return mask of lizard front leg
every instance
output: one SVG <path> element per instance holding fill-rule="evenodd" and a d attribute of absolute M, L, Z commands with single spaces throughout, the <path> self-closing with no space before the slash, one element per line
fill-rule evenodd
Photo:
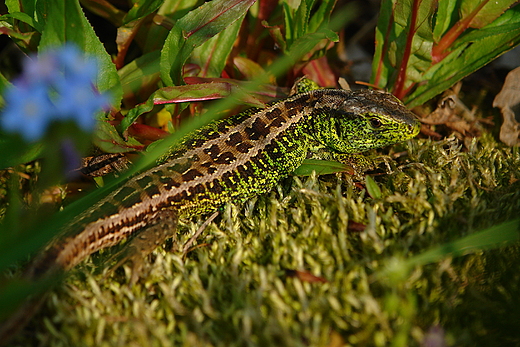
<path fill-rule="evenodd" d="M 178 226 L 178 217 L 176 212 L 169 210 L 161 210 L 150 220 L 150 224 L 146 226 L 141 230 L 123 247 L 124 248 L 112 257 L 109 262 L 116 260 L 116 264 L 110 267 L 104 275 L 107 276 L 119 267 L 128 261 L 132 262 L 132 268 L 131 283 L 136 283 L 142 271 L 144 263 L 144 259 L 154 250 L 168 239 L 174 236 Z"/>

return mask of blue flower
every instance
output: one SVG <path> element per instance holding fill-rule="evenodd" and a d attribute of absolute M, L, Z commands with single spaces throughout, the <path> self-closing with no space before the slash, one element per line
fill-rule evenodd
<path fill-rule="evenodd" d="M 93 86 L 93 81 L 97 75 L 97 65 L 95 60 L 83 57 L 81 52 L 74 46 L 66 45 L 58 49 L 45 51 L 36 58 L 26 60 L 24 64 L 24 71 L 20 78 L 13 82 L 13 87 L 7 90 L 4 96 L 6 102 L 6 106 L 0 119 L 0 126 L 6 131 L 21 134 L 26 141 L 35 141 L 42 138 L 51 122 L 73 120 L 82 130 L 90 132 L 94 129 L 96 122 L 95 115 L 102 110 L 109 107 L 109 95 L 99 93 Z"/>
<path fill-rule="evenodd" d="M 57 88 L 58 95 L 55 101 L 56 109 L 56 117 L 63 119 L 74 119 L 81 129 L 90 132 L 94 130 L 96 124 L 96 120 L 93 116 L 102 109 L 107 107 L 109 102 L 108 98 L 104 95 L 97 93 L 87 85 L 77 85 L 73 88 L 67 88 L 68 84 L 66 82 L 64 85 Z"/>
<path fill-rule="evenodd" d="M 34 141 L 40 139 L 44 134 L 52 117 L 51 111 L 53 106 L 49 98 L 45 89 L 28 86 L 22 88 L 12 88 L 7 90 L 4 96 L 6 102 L 6 106 L 4 110 L 3 115 L 0 119 L 1 126 L 6 131 L 15 133 L 19 133 L 28 141 Z"/>
<path fill-rule="evenodd" d="M 95 79 L 97 75 L 97 62 L 95 59 L 84 57 L 76 47 L 71 45 L 65 45 L 57 57 L 57 63 L 61 68 L 66 79 L 81 84 L 91 84 L 93 79 Z"/>

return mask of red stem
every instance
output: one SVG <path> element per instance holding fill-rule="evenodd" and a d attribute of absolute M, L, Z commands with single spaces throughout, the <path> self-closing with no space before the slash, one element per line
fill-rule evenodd
<path fill-rule="evenodd" d="M 406 93 L 404 89 L 404 85 L 406 80 L 406 71 L 411 52 L 412 43 L 416 28 L 417 17 L 419 5 L 420 0 L 414 0 L 412 7 L 410 23 L 410 28 L 408 32 L 407 37 L 406 43 L 398 74 L 395 86 L 393 93 L 396 97 L 402 100 Z"/>
<path fill-rule="evenodd" d="M 375 86 L 379 86 L 379 82 L 381 77 L 384 58 L 385 53 L 388 52 L 389 37 L 394 20 L 394 10 L 392 10 L 387 27 L 384 40 L 380 59 L 379 60 L 374 80 L 374 84 Z"/>
<path fill-rule="evenodd" d="M 465 18 L 457 22 L 441 39 L 438 43 L 433 46 L 432 51 L 432 61 L 434 65 L 439 62 L 445 57 L 449 54 L 448 48 L 452 45 L 455 40 L 467 29 L 472 21 L 489 0 L 484 0 Z"/>

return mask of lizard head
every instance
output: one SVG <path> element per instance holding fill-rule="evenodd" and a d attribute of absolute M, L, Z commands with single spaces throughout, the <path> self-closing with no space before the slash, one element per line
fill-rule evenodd
<path fill-rule="evenodd" d="M 359 153 L 370 149 L 383 147 L 413 138 L 419 133 L 420 124 L 415 115 L 404 106 L 396 97 L 389 93 L 370 90 L 362 90 L 354 91 L 338 90 L 338 95 L 331 95 L 332 100 L 329 101 L 329 105 L 334 105 L 332 108 L 328 107 L 326 111 L 322 110 L 316 110 L 320 113 L 319 120 L 314 124 L 315 135 L 322 144 L 338 152 L 345 153 Z"/>

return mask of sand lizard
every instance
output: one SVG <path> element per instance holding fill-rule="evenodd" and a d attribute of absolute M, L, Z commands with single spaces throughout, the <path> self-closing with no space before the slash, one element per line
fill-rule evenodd
<path fill-rule="evenodd" d="M 413 138 L 419 131 L 419 121 L 402 103 L 389 93 L 367 90 L 351 91 L 340 89 L 316 89 L 315 85 L 304 81 L 296 94 L 270 104 L 266 108 L 250 110 L 210 124 L 185 137 L 158 161 L 158 165 L 132 177 L 125 183 L 78 217 L 39 254 L 25 272 L 25 278 L 32 280 L 70 269 L 94 252 L 112 246 L 129 237 L 135 237 L 129 245 L 134 255 L 147 254 L 175 232 L 177 219 L 212 212 L 227 202 L 240 202 L 270 190 L 275 184 L 292 173 L 307 158 L 326 158 L 354 164 L 364 163 L 366 159 L 356 154 L 374 148 L 379 148 Z M 9 329 L 4 325 L 4 333 Z"/>

